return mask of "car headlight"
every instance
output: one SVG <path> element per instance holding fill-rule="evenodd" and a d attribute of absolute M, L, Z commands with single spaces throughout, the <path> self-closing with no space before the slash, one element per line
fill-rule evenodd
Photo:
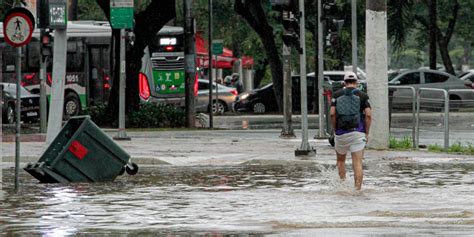
<path fill-rule="evenodd" d="M 239 96 L 241 100 L 245 100 L 251 95 L 249 93 L 245 93 Z"/>

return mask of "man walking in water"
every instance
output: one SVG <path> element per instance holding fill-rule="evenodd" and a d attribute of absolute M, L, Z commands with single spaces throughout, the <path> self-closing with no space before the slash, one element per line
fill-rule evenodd
<path fill-rule="evenodd" d="M 352 72 L 347 72 L 344 76 L 344 83 L 345 87 L 335 92 L 332 97 L 330 114 L 331 118 L 331 122 L 335 132 L 335 148 L 337 156 L 337 165 L 340 178 L 345 181 L 346 173 L 345 161 L 347 152 L 351 151 L 352 160 L 352 164 L 354 172 L 354 181 L 356 190 L 360 190 L 362 185 L 363 175 L 363 170 L 362 161 L 365 146 L 368 140 L 369 131 L 371 123 L 371 109 L 368 95 L 357 89 L 358 85 L 358 80 L 356 74 Z"/>

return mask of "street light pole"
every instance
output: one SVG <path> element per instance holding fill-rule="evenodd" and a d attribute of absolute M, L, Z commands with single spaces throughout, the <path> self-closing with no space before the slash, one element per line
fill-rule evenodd
<path fill-rule="evenodd" d="M 309 146 L 308 137 L 308 122 L 307 91 L 306 55 L 305 36 L 305 23 L 304 4 L 304 0 L 299 0 L 299 7 L 300 15 L 299 13 L 300 21 L 300 48 L 301 46 L 300 55 L 300 77 L 301 99 L 301 116 L 302 138 L 302 142 L 300 148 L 295 151 L 295 156 L 303 156 L 316 155 L 316 150 Z"/>
<path fill-rule="evenodd" d="M 319 120 L 319 130 L 317 138 L 322 139 L 327 138 L 325 130 L 325 123 L 324 116 L 325 116 L 323 90 L 324 73 L 323 48 L 324 47 L 323 40 L 323 33 L 322 12 L 322 0 L 318 0 L 318 13 L 317 17 L 318 25 L 318 84 L 319 114 L 318 118 Z"/>
<path fill-rule="evenodd" d="M 209 32 L 208 47 L 208 61 L 209 69 L 208 73 L 209 83 L 209 128 L 213 128 L 213 98 L 212 91 L 213 93 L 212 86 L 212 81 L 213 83 L 212 74 L 212 19 L 212 5 L 213 7 L 212 0 L 208 1 L 209 15 L 208 28 Z"/>

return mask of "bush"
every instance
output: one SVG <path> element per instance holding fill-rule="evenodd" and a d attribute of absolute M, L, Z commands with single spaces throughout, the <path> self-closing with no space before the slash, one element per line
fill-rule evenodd
<path fill-rule="evenodd" d="M 161 104 L 145 103 L 140 104 L 140 110 L 132 112 L 128 116 L 127 127 L 140 128 L 168 128 L 185 127 L 185 111 L 182 109 L 172 105 Z"/>
<path fill-rule="evenodd" d="M 170 105 L 162 104 L 142 103 L 140 106 L 140 110 L 129 113 L 126 122 L 126 128 L 168 128 L 185 127 L 185 111 L 177 107 Z M 100 127 L 118 127 L 118 116 L 111 116 L 108 112 L 106 104 L 99 104 L 87 108 L 83 113 L 90 116 L 92 121 Z"/>
<path fill-rule="evenodd" d="M 83 112 L 85 114 L 90 116 L 92 121 L 100 127 L 117 127 L 117 123 L 118 119 L 114 116 L 110 116 L 110 115 L 107 110 L 107 105 L 103 104 L 97 104 L 99 105 L 95 105 L 87 107 Z"/>
<path fill-rule="evenodd" d="M 398 139 L 391 137 L 389 141 L 391 150 L 392 149 L 405 150 L 413 149 L 413 142 L 411 138 L 407 137 L 404 138 L 399 140 L 400 139 Z"/>

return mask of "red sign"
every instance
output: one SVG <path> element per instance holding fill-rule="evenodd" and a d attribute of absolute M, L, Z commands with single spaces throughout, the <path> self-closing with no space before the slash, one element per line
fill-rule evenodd
<path fill-rule="evenodd" d="M 68 150 L 75 156 L 80 160 L 81 160 L 87 155 L 88 151 L 88 149 L 78 141 L 76 140 L 74 140 L 71 144 Z"/>
<path fill-rule="evenodd" d="M 28 44 L 31 39 L 34 28 L 33 20 L 30 13 L 26 9 L 22 8 L 14 8 L 7 13 L 5 19 L 3 23 L 3 32 L 5 40 L 8 44 L 14 47 L 20 47 Z"/>

